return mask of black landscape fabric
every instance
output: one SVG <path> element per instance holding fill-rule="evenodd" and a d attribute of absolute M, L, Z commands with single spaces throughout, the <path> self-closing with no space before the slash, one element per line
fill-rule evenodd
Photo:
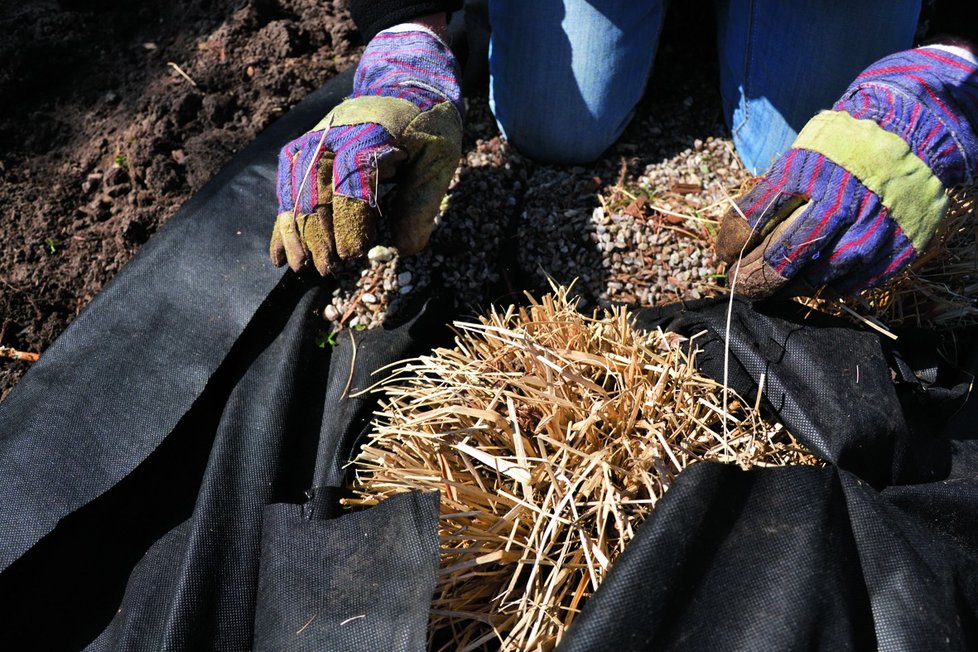
<path fill-rule="evenodd" d="M 366 426 L 375 398 L 349 395 L 370 385 L 374 369 L 445 342 L 447 317 L 433 300 L 399 326 L 341 335 L 335 347 L 321 347 L 321 309 L 330 283 L 273 268 L 267 261 L 267 240 L 274 197 L 275 153 L 283 142 L 307 129 L 348 92 L 348 76 L 332 81 L 275 124 L 194 197 L 101 293 L 0 405 L 0 630 L 7 649 L 421 650 L 438 566 L 437 494 L 408 494 L 355 514 L 339 510 L 346 461 Z M 731 315 L 729 382 L 751 398 L 763 374 L 765 404 L 829 465 L 822 468 L 741 469 L 703 463 L 682 473 L 565 636 L 561 650 L 728 649 L 978 649 L 978 401 L 963 402 L 971 381 L 930 355 L 928 337 L 920 338 L 912 354 L 838 322 L 806 316 L 784 304 L 752 305 L 736 301 Z M 698 336 L 703 371 L 722 379 L 727 303 L 723 300 L 642 313 L 643 323 Z"/>

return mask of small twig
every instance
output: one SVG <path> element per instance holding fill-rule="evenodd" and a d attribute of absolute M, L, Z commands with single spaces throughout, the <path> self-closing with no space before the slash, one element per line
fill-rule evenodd
<path fill-rule="evenodd" d="M 366 614 L 363 614 L 351 617 L 344 620 L 340 623 L 340 626 L 343 626 L 349 623 L 357 620 L 366 618 Z"/>
<path fill-rule="evenodd" d="M 759 414 L 766 377 L 766 373 L 761 371 L 759 379 L 757 393 L 753 409 L 754 413 Z M 857 380 L 858 378 L 858 364 L 857 366 Z M 753 431 L 752 436 L 753 438 Z"/>
<path fill-rule="evenodd" d="M 667 215 L 692 221 L 714 224 L 718 224 L 718 220 L 710 219 L 682 213 L 670 210 L 660 205 L 649 202 L 648 206 L 651 210 Z"/>
<path fill-rule="evenodd" d="M 668 224 L 662 224 L 661 228 L 667 229 L 687 236 L 694 240 L 700 241 L 704 240 L 702 236 L 682 227 L 678 225 Z"/>
<path fill-rule="evenodd" d="M 179 74 L 189 82 L 194 88 L 198 88 L 197 84 L 179 65 L 171 61 L 166 64 L 171 67 Z"/>
<path fill-rule="evenodd" d="M 0 282 L 11 290 L 15 294 L 22 295 L 33 308 L 38 309 L 37 305 L 33 298 L 32 294 L 26 289 L 15 286 L 0 277 Z"/>
<path fill-rule="evenodd" d="M 347 309 L 337 323 L 338 329 L 343 330 L 347 321 L 353 314 L 358 306 L 362 303 L 361 298 L 366 293 L 372 293 L 380 282 L 383 277 L 383 268 L 378 268 L 374 273 L 370 285 L 358 292 L 356 296 L 351 301 Z"/>
<path fill-rule="evenodd" d="M 885 336 L 893 340 L 897 340 L 898 336 L 889 330 L 882 324 L 868 317 L 861 315 L 845 304 L 840 302 L 839 307 L 856 319 Z"/>
<path fill-rule="evenodd" d="M 349 375 L 347 382 L 341 395 L 341 397 L 346 398 L 350 389 L 354 375 L 357 352 L 356 344 L 352 330 L 348 330 L 351 342 L 352 350 Z"/>
<path fill-rule="evenodd" d="M 300 629 L 295 632 L 295 635 L 299 635 L 308 628 L 311 624 L 316 618 L 318 614 L 314 614 Z"/>
<path fill-rule="evenodd" d="M 0 346 L 0 358 L 6 358 L 29 362 L 35 362 L 39 359 L 40 354 L 32 352 L 28 352 L 20 351 L 10 347 L 4 346 Z"/>

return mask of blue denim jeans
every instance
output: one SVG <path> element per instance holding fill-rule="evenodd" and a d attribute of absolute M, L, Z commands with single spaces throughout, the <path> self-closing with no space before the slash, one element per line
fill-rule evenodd
<path fill-rule="evenodd" d="M 502 132 L 521 152 L 535 159 L 559 163 L 580 163 L 595 159 L 624 131 L 642 95 L 653 60 L 664 13 L 663 1 L 616 0 L 489 0 L 490 40 L 489 46 L 490 102 Z"/>
<path fill-rule="evenodd" d="M 652 66 L 665 11 L 665 0 L 489 0 L 490 26 L 490 103 L 502 131 L 524 154 L 539 160 L 564 164 L 588 162 L 596 158 L 616 140 L 630 120 L 642 95 Z M 920 10 L 920 0 L 720 0 L 716 3 L 721 92 L 725 117 L 742 161 L 754 173 L 760 172 L 789 147 L 800 128 L 820 109 L 829 108 L 855 76 L 871 63 L 885 55 L 911 46 Z"/>

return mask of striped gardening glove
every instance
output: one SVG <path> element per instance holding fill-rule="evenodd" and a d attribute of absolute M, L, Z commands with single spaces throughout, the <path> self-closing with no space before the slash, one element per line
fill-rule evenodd
<path fill-rule="evenodd" d="M 313 130 L 286 145 L 280 153 L 277 181 L 278 212 L 270 243 L 270 258 L 277 267 L 287 263 L 296 272 L 311 262 L 322 276 L 332 272 L 340 260 L 361 257 L 376 241 L 378 229 L 377 187 L 381 180 L 398 182 L 387 218 L 395 245 L 404 254 L 416 253 L 425 246 L 460 157 L 463 109 L 456 61 L 450 50 L 434 33 L 416 25 L 401 25 L 379 33 L 368 45 L 355 73 L 353 95 L 334 109 Z"/>
<path fill-rule="evenodd" d="M 978 163 L 978 67 L 971 53 L 959 48 L 929 46 L 889 55 L 862 72 L 831 111 L 820 112 L 802 129 L 790 150 L 777 161 L 750 191 L 736 201 L 739 211 L 732 208 L 723 219 L 715 247 L 720 258 L 733 264 L 743 253 L 735 291 L 755 299 L 778 292 L 805 295 L 824 285 L 848 295 L 883 282 L 913 260 L 928 243 L 947 210 L 946 188 L 973 181 Z"/>

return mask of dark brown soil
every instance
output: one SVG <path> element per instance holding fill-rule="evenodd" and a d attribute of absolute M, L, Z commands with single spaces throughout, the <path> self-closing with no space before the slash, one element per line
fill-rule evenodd
<path fill-rule="evenodd" d="M 283 112 L 356 58 L 360 40 L 340 0 L 187 0 L 136 2 L 121 0 L 73 0 L 9 3 L 0 0 L 0 199 L 0 230 L 4 239 L 0 270 L 0 346 L 41 353 L 151 234 L 234 153 Z M 0 358 L 0 399 L 6 395 L 30 364 Z"/>

